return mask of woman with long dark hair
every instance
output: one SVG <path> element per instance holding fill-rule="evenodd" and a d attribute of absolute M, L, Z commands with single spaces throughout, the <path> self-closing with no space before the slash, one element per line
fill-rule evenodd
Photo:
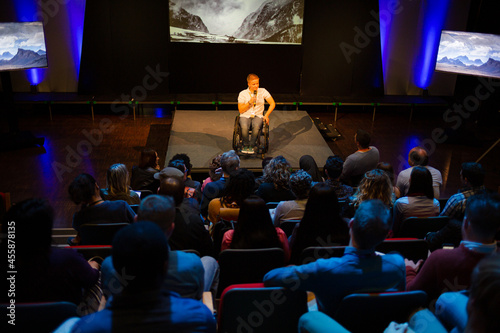
<path fill-rule="evenodd" d="M 156 194 L 160 184 L 158 180 L 154 178 L 155 173 L 160 172 L 159 159 L 158 155 L 155 150 L 147 148 L 142 151 L 141 152 L 140 160 L 138 165 L 132 167 L 131 178 L 130 183 L 133 190 L 149 190 Z"/>
<path fill-rule="evenodd" d="M 222 192 L 222 197 L 213 199 L 210 201 L 208 209 L 208 219 L 214 224 L 218 222 L 220 218 L 220 212 L 222 208 L 234 208 L 238 209 L 242 204 L 244 199 L 253 194 L 255 186 L 255 178 L 252 172 L 247 169 L 238 169 L 234 175 L 230 177 L 225 187 Z"/>
<path fill-rule="evenodd" d="M 336 190 L 325 183 L 318 183 L 312 187 L 309 196 L 303 218 L 298 226 L 295 228 L 290 240 L 291 254 L 291 263 L 298 263 L 302 252 L 306 248 L 312 246 L 324 246 L 347 245 L 349 241 L 349 230 L 346 222 L 340 216 L 340 209 L 335 191 Z"/>
<path fill-rule="evenodd" d="M 438 200 L 434 198 L 433 182 L 431 174 L 427 168 L 419 166 L 415 166 L 412 170 L 410 177 L 410 183 L 408 192 L 406 196 L 402 197 L 395 202 L 393 209 L 393 217 L 394 221 L 393 226 L 394 235 L 398 233 L 402 222 L 409 217 L 427 217 L 439 215 L 440 209 L 440 205 Z"/>
<path fill-rule="evenodd" d="M 222 242 L 221 251 L 228 249 L 249 249 L 272 248 L 283 248 L 285 255 L 285 260 L 287 263 L 290 257 L 290 252 L 287 238 L 285 233 L 279 228 L 274 228 L 269 211 L 263 199 L 255 195 L 251 195 L 243 201 L 237 222 L 234 230 L 230 230 L 225 233 Z"/>

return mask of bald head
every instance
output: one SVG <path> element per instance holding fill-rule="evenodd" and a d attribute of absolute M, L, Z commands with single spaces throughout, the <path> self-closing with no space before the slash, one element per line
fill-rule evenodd
<path fill-rule="evenodd" d="M 415 147 L 410 150 L 408 157 L 408 162 L 410 166 L 426 166 L 428 163 L 428 155 L 426 151 L 426 150 L 421 147 Z"/>
<path fill-rule="evenodd" d="M 182 203 L 184 195 L 184 182 L 176 177 L 168 177 L 161 180 L 158 194 L 173 197 L 176 208 Z"/>

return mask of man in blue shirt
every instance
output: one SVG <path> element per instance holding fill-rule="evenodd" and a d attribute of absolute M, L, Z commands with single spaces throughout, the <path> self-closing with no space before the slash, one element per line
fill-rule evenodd
<path fill-rule="evenodd" d="M 349 222 L 350 234 L 350 242 L 343 256 L 339 258 L 321 259 L 306 265 L 285 267 L 272 270 L 264 276 L 264 282 L 265 286 L 278 286 L 287 287 L 293 290 L 302 290 L 314 292 L 320 310 L 331 316 L 334 316 L 340 302 L 348 294 L 359 292 L 405 291 L 405 265 L 403 257 L 398 254 L 392 254 L 380 255 L 375 253 L 374 248 L 384 240 L 391 227 L 390 211 L 380 200 L 368 200 L 360 204 L 353 219 Z"/>

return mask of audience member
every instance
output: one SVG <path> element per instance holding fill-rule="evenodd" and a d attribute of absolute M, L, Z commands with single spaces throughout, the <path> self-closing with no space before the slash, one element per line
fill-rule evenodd
<path fill-rule="evenodd" d="M 266 202 L 277 202 L 296 199 L 289 187 L 289 180 L 291 173 L 291 167 L 287 160 L 282 156 L 280 155 L 273 158 L 263 170 L 264 176 L 264 182 L 259 187 L 255 193 Z"/>
<path fill-rule="evenodd" d="M 468 288 L 472 271 L 479 261 L 488 255 L 497 251 L 495 236 L 500 227 L 500 198 L 498 194 L 481 194 L 471 197 L 468 201 L 462 226 L 462 232 L 463 240 L 459 247 L 452 250 L 437 250 L 431 253 L 417 274 L 421 261 L 415 263 L 410 260 L 406 260 L 406 270 L 407 290 L 424 290 L 428 295 L 430 300 L 435 300 L 443 291 L 458 290 Z"/>
<path fill-rule="evenodd" d="M 439 215 L 439 201 L 434 198 L 434 193 L 432 185 L 432 177 L 428 169 L 424 167 L 417 166 L 412 169 L 410 181 L 410 186 L 407 195 L 397 200 L 394 205 L 393 214 L 394 223 L 393 224 L 393 230 L 395 235 L 398 235 L 399 230 L 402 223 L 407 217 L 427 217 Z"/>
<path fill-rule="evenodd" d="M 131 179 L 130 183 L 133 190 L 148 190 L 154 193 L 156 193 L 159 186 L 159 181 L 154 178 L 154 174 L 158 172 L 160 169 L 158 162 L 159 162 L 159 158 L 157 152 L 152 149 L 145 149 L 141 151 L 140 161 L 138 166 L 133 166 L 132 169 Z"/>
<path fill-rule="evenodd" d="M 471 162 L 462 164 L 461 177 L 462 187 L 457 194 L 451 196 L 439 216 L 449 216 L 450 220 L 448 224 L 440 230 L 436 232 L 429 232 L 425 238 L 429 245 L 431 251 L 441 248 L 445 244 L 452 244 L 458 246 L 462 238 L 461 228 L 465 209 L 468 200 L 472 195 L 483 193 L 487 191 L 483 185 L 484 177 L 484 170 L 480 164 Z"/>
<path fill-rule="evenodd" d="M 204 189 L 206 185 L 206 184 L 219 180 L 222 176 L 222 171 L 220 162 L 222 155 L 223 154 L 220 154 L 213 158 L 209 166 L 209 171 L 208 169 L 209 176 L 203 182 L 201 187 L 201 191 L 202 193 Z"/>
<path fill-rule="evenodd" d="M 175 227 L 172 234 L 169 239 L 169 244 L 173 250 L 187 250 L 192 249 L 198 251 L 201 256 L 214 256 L 213 243 L 207 230 L 206 229 L 198 211 L 197 211 L 187 202 L 188 198 L 184 198 L 184 184 L 178 177 L 169 177 L 162 179 L 158 194 L 173 197 L 176 206 Z"/>
<path fill-rule="evenodd" d="M 227 182 L 227 179 L 239 169 L 240 161 L 239 157 L 234 150 L 230 150 L 230 151 L 223 153 L 221 159 L 221 165 L 223 176 L 218 180 L 210 183 L 206 185 L 203 191 L 202 195 L 202 199 L 200 207 L 201 213 L 203 217 L 207 217 L 208 213 L 208 205 L 212 199 L 220 197 L 220 195 Z"/>
<path fill-rule="evenodd" d="M 309 173 L 303 170 L 298 170 L 290 176 L 290 189 L 297 199 L 293 200 L 281 201 L 277 206 L 275 210 L 273 220 L 274 226 L 279 227 L 282 221 L 289 220 L 301 220 L 304 214 L 310 190 L 312 186 L 312 178 Z"/>
<path fill-rule="evenodd" d="M 229 230 L 225 233 L 222 241 L 221 250 L 230 249 L 246 249 L 277 248 L 283 248 L 285 255 L 285 263 L 290 259 L 290 253 L 286 234 L 279 228 L 273 227 L 269 211 L 264 201 L 258 196 L 252 195 L 245 199 L 241 207 L 239 217 L 234 230 Z"/>
<path fill-rule="evenodd" d="M 393 187 L 393 195 L 394 195 L 396 199 L 402 196 L 399 189 L 395 184 L 394 170 L 391 164 L 387 162 L 379 162 L 376 167 L 376 169 L 379 169 L 385 171 L 389 177 L 391 184 Z"/>
<path fill-rule="evenodd" d="M 436 314 L 439 320 L 427 309 L 420 310 L 410 316 L 409 322 L 400 324 L 392 322 L 383 333 L 396 333 L 400 332 L 415 333 L 443 333 L 448 331 L 445 326 L 453 329 L 449 332 L 456 333 L 462 332 L 469 333 L 487 333 L 500 331 L 500 322 L 498 318 L 498 310 L 500 306 L 500 255 L 493 255 L 480 261 L 472 273 L 470 293 L 468 298 L 463 292 L 449 292 L 441 295 L 436 304 Z M 318 311 L 311 311 L 306 313 L 299 319 L 299 332 L 304 333 L 350 333 L 333 319 Z"/>
<path fill-rule="evenodd" d="M 310 155 L 303 155 L 299 160 L 299 168 L 307 172 L 312 177 L 312 181 L 315 183 L 319 182 L 323 182 L 324 180 L 319 170 L 316 162 L 312 156 Z"/>
<path fill-rule="evenodd" d="M 175 168 L 183 173 L 182 179 L 185 185 L 184 192 L 184 196 L 187 198 L 192 198 L 196 199 L 199 203 L 201 200 L 201 194 L 200 190 L 201 187 L 199 182 L 195 182 L 191 179 L 189 179 L 187 174 L 188 170 L 186 166 L 184 161 L 179 159 L 180 160 L 171 160 L 167 166 Z M 189 183 L 193 186 L 189 186 L 188 184 Z"/>
<path fill-rule="evenodd" d="M 208 212 L 208 220 L 214 224 L 220 220 L 220 214 L 221 208 L 233 208 L 239 210 L 244 199 L 253 194 L 255 185 L 255 178 L 252 172 L 246 169 L 239 169 L 229 180 L 222 192 L 222 197 L 218 198 L 212 199 L 209 205 Z M 236 211 L 234 215 L 238 215 Z"/>
<path fill-rule="evenodd" d="M 474 270 L 471 279 L 472 280 L 470 290 L 467 306 L 468 320 L 465 333 L 477 333 L 500 332 L 500 321 L 498 315 L 498 310 L 500 307 L 500 256 L 497 254 L 481 261 Z"/>
<path fill-rule="evenodd" d="M 342 182 L 352 186 L 357 186 L 365 173 L 375 168 L 379 161 L 379 152 L 377 148 L 373 146 L 370 146 L 371 137 L 369 133 L 363 130 L 358 129 L 354 137 L 358 150 L 354 153 L 348 156 L 344 162 L 342 174 L 340 178 Z"/>
<path fill-rule="evenodd" d="M 381 200 L 387 207 L 392 208 L 394 199 L 393 194 L 393 188 L 390 182 L 389 176 L 383 171 L 378 169 L 375 169 L 367 172 L 361 181 L 357 190 L 354 196 L 354 205 L 357 206 L 362 202 L 366 200 L 377 199 Z"/>
<path fill-rule="evenodd" d="M 428 169 L 432 176 L 434 194 L 434 198 L 439 199 L 440 197 L 440 188 L 442 184 L 442 177 L 440 171 L 428 165 L 428 155 L 426 150 L 418 146 L 411 149 L 408 156 L 408 163 L 410 167 L 400 172 L 397 178 L 396 188 L 398 187 L 402 196 L 407 195 L 409 188 L 409 183 L 411 172 L 413 167 L 418 166 L 424 167 Z"/>
<path fill-rule="evenodd" d="M 265 168 L 273 158 L 273 157 L 268 156 L 263 159 L 262 160 L 261 164 L 262 168 L 262 172 Z M 255 179 L 256 186 L 255 190 L 257 190 L 260 185 L 264 182 L 264 174 L 260 175 L 262 176 L 256 178 L 256 181 Z"/>
<path fill-rule="evenodd" d="M 485 191 L 484 180 L 485 173 L 481 164 L 472 162 L 462 163 L 462 169 L 460 174 L 461 178 L 462 187 L 458 193 L 450 197 L 440 215 L 443 216 L 448 216 L 452 219 L 462 220 L 464 215 L 467 199 L 474 195 Z"/>
<path fill-rule="evenodd" d="M 186 169 L 186 174 L 185 185 L 189 187 L 193 188 L 201 194 L 201 186 L 200 182 L 193 180 L 191 175 L 192 167 L 189 156 L 187 154 L 183 153 L 178 153 L 173 156 L 169 162 L 169 163 L 175 160 L 182 160 L 184 165 Z"/>
<path fill-rule="evenodd" d="M 79 232 L 81 225 L 90 223 L 94 224 L 113 223 L 132 223 L 135 215 L 134 211 L 130 207 L 124 200 L 106 201 L 101 198 L 98 184 L 92 176 L 88 174 L 82 173 L 75 178 L 69 186 L 68 191 L 72 201 L 76 204 L 82 204 L 80 211 L 76 212 L 73 217 L 73 221 L 72 225 L 75 230 Z M 76 246 L 79 242 L 79 235 L 71 242 Z"/>
<path fill-rule="evenodd" d="M 343 256 L 339 258 L 321 259 L 305 265 L 280 268 L 271 271 L 264 276 L 264 284 L 268 286 L 278 286 L 313 292 L 315 294 L 319 310 L 333 317 L 343 296 L 356 292 L 377 292 L 389 290 L 405 290 L 405 271 L 403 258 L 398 254 L 377 255 L 373 249 L 384 240 L 391 227 L 390 212 L 380 200 L 371 200 L 361 203 L 353 219 L 349 222 L 350 234 L 350 242 Z"/>
<path fill-rule="evenodd" d="M 6 215 L 2 225 L 3 233 L 16 236 L 12 242 L 5 239 L 1 244 L 2 252 L 5 256 L 2 272 L 1 286 L 3 291 L 0 297 L 0 302 L 5 304 L 9 302 L 8 295 L 9 285 L 13 280 L 7 280 L 7 271 L 17 271 L 15 283 L 15 303 L 30 302 L 46 302 L 65 301 L 80 304 L 83 300 L 82 290 L 92 287 L 98 283 L 99 277 L 99 265 L 94 261 L 87 262 L 82 255 L 73 250 L 56 247 L 52 247 L 53 209 L 45 199 L 28 199 L 13 205 Z M 15 268 L 7 269 L 7 254 L 15 254 Z M 15 244 L 15 253 L 13 252 L 10 244 Z M 93 311 L 97 310 L 96 306 Z"/>
<path fill-rule="evenodd" d="M 340 211 L 338 201 L 334 189 L 326 184 L 322 183 L 312 186 L 301 223 L 296 226 L 290 239 L 290 244 L 292 252 L 292 263 L 299 263 L 301 254 L 304 249 L 311 246 L 324 246 L 347 245 L 349 242 L 349 229 L 346 222 L 340 216 Z"/>
<path fill-rule="evenodd" d="M 129 174 L 127 169 L 124 164 L 113 164 L 107 171 L 106 177 L 107 183 L 107 189 L 101 189 L 101 195 L 103 199 L 111 201 L 120 200 L 126 201 L 130 205 L 135 205 L 140 203 L 140 199 L 139 195 L 135 192 L 130 190 L 129 183 Z"/>
<path fill-rule="evenodd" d="M 217 283 L 218 265 L 212 257 L 204 257 L 201 259 L 195 254 L 172 250 L 169 251 L 167 272 L 162 288 L 176 292 L 181 296 L 201 300 L 203 291 L 217 290 L 212 287 L 213 282 Z M 158 225 L 165 234 L 168 240 L 174 230 L 175 208 L 175 204 L 172 198 L 168 196 L 151 195 L 141 201 L 136 221 L 149 221 Z M 110 256 L 105 259 L 101 267 L 103 286 L 107 293 L 117 294 L 120 290 L 119 286 L 123 287 L 123 281 L 113 268 L 112 257 Z"/>
<path fill-rule="evenodd" d="M 113 264 L 115 270 L 133 277 L 129 279 L 121 292 L 114 297 L 104 310 L 77 320 L 72 327 L 72 332 L 136 332 L 140 331 L 157 332 L 216 332 L 216 325 L 213 315 L 207 307 L 200 302 L 189 298 L 181 298 L 176 292 L 160 289 L 165 278 L 169 255 L 167 240 L 163 231 L 155 224 L 151 222 L 139 222 L 128 226 L 120 230 L 115 237 L 112 250 Z"/>
<path fill-rule="evenodd" d="M 324 167 L 324 172 L 327 178 L 326 183 L 335 190 L 338 200 L 348 200 L 352 195 L 354 191 L 352 187 L 341 183 L 340 181 L 340 177 L 342 173 L 344 163 L 339 156 L 329 156 Z"/>

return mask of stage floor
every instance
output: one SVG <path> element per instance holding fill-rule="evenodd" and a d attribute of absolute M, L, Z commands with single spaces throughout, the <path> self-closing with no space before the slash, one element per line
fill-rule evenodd
<path fill-rule="evenodd" d="M 196 111 L 178 110 L 174 114 L 166 158 L 166 164 L 176 153 L 185 153 L 190 157 L 194 172 L 207 169 L 212 158 L 219 154 L 232 149 L 232 140 L 235 117 L 238 115 L 238 111 Z M 274 110 L 270 118 L 270 146 L 267 155 L 272 157 L 280 155 L 284 156 L 295 170 L 299 168 L 299 160 L 302 155 L 311 155 L 316 161 L 319 167 L 323 166 L 328 156 L 334 155 L 306 111 L 286 111 Z M 241 167 L 251 169 L 261 169 L 261 155 L 241 157 Z"/>

